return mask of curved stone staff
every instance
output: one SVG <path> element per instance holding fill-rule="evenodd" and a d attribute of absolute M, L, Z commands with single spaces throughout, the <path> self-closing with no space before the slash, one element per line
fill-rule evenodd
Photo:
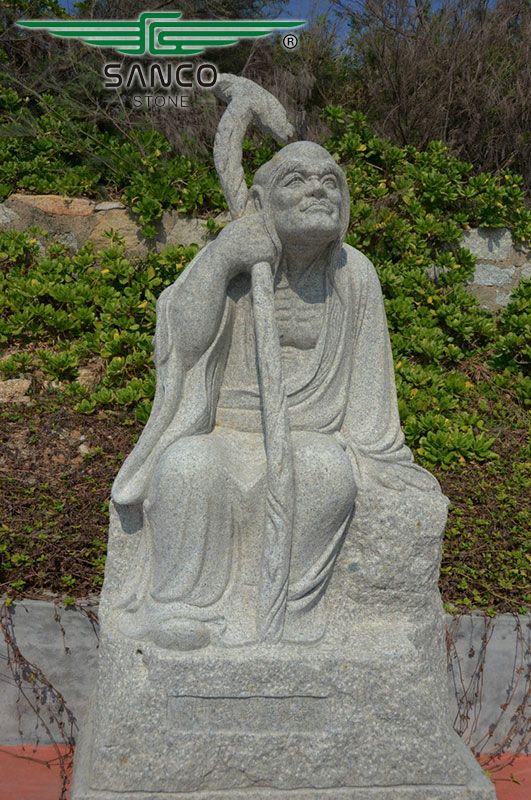
<path fill-rule="evenodd" d="M 282 637 L 288 593 L 294 510 L 294 470 L 286 391 L 282 371 L 280 343 L 274 315 L 274 266 L 262 261 L 252 267 L 252 290 L 253 312 L 267 469 L 266 515 L 257 605 L 257 631 L 260 641 L 278 642 Z M 250 80 L 222 73 L 213 90 L 217 97 L 228 104 L 217 129 L 214 145 L 214 158 L 216 169 L 233 219 L 243 216 L 247 207 L 248 192 L 242 165 L 242 144 L 248 126 L 253 122 L 281 143 L 285 143 L 294 133 L 283 106 L 268 92 Z"/>

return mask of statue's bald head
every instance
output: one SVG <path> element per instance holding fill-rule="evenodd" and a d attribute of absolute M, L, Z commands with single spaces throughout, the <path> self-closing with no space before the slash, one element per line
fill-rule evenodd
<path fill-rule="evenodd" d="M 329 164 L 331 168 L 342 174 L 340 168 L 327 150 L 317 143 L 306 141 L 299 141 L 287 145 L 280 150 L 266 163 L 257 170 L 253 184 L 269 188 L 278 174 L 297 164 L 317 164 L 315 163 Z"/>
<path fill-rule="evenodd" d="M 336 240 L 344 238 L 348 225 L 350 205 L 348 189 L 344 173 L 328 151 L 318 144 L 307 141 L 300 141 L 285 146 L 256 172 L 251 194 L 255 204 L 270 217 L 280 238 L 300 236 L 307 241 Z"/>

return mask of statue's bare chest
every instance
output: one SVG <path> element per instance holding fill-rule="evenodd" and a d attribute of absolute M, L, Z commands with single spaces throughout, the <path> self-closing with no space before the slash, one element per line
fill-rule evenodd
<path fill-rule="evenodd" d="M 294 286 L 281 276 L 275 283 L 274 305 L 276 325 L 282 349 L 283 361 L 288 371 L 289 377 L 296 383 L 299 375 L 312 366 L 315 348 L 325 322 L 325 304 L 324 279 L 320 276 L 316 279 L 307 279 Z M 230 289 L 229 294 L 234 302 L 231 344 L 223 380 L 224 386 L 238 386 L 256 383 L 256 363 L 255 336 L 252 307 L 252 296 L 251 283 L 248 277 L 241 275 L 235 280 Z"/>
<path fill-rule="evenodd" d="M 314 348 L 317 342 L 324 320 L 325 307 L 324 302 L 324 282 L 321 274 L 300 280 L 296 285 L 290 284 L 283 275 L 276 285 L 274 298 L 275 316 L 281 346 L 307 350 Z"/>

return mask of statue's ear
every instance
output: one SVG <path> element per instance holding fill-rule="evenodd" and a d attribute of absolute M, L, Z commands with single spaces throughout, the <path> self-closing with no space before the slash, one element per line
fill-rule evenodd
<path fill-rule="evenodd" d="M 259 212 L 263 210 L 264 206 L 264 192 L 263 188 L 259 186 L 253 185 L 250 190 L 250 198 L 254 207 L 255 211 Z"/>

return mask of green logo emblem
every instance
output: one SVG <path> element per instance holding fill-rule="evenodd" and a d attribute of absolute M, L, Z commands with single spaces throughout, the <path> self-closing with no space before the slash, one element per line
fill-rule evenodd
<path fill-rule="evenodd" d="M 248 20 L 213 21 L 193 20 L 183 21 L 181 12 L 155 12 L 147 11 L 140 14 L 137 21 L 123 20 L 77 20 L 59 21 L 21 20 L 16 24 L 21 27 L 48 31 L 53 36 L 80 40 L 93 47 L 110 48 L 129 56 L 141 56 L 147 54 L 154 56 L 189 56 L 201 54 L 208 48 L 226 47 L 236 44 L 242 39 L 254 39 L 266 37 L 279 30 L 298 28 L 305 24 L 306 20 L 278 20 L 274 21 Z"/>

